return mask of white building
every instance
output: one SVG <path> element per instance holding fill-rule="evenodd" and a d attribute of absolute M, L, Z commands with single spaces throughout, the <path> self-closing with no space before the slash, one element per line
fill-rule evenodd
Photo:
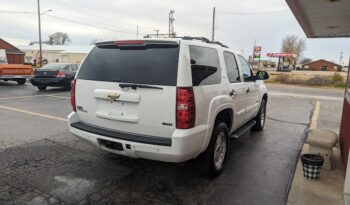
<path fill-rule="evenodd" d="M 93 45 L 48 45 L 44 44 L 43 46 L 42 44 L 42 50 L 43 60 L 46 60 L 45 59 L 50 63 L 58 62 L 61 63 L 77 63 L 77 64 L 81 63 L 84 58 L 88 52 L 92 49 Z M 39 45 L 35 44 L 37 45 L 27 45 L 17 46 L 18 48 L 24 52 L 25 52 L 25 61 L 28 62 L 33 63 L 34 59 L 37 59 L 37 63 L 38 62 L 39 54 Z"/>

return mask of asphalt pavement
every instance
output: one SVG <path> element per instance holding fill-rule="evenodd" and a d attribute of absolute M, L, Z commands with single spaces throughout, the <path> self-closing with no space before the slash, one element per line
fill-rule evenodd
<path fill-rule="evenodd" d="M 195 160 L 179 164 L 164 163 L 140 159 L 132 159 L 107 153 L 78 139 L 69 133 L 65 119 L 71 110 L 68 92 L 56 88 L 41 92 L 29 84 L 21 86 L 8 82 L 0 82 L 0 204 L 253 204 L 285 204 L 300 151 L 305 140 L 313 111 L 317 101 L 321 102 L 321 109 L 317 125 L 336 130 L 339 126 L 342 101 L 342 91 L 331 89 L 315 89 L 269 85 L 271 91 L 268 103 L 268 117 L 264 131 L 248 133 L 232 142 L 226 169 L 222 175 L 215 179 L 208 179 L 201 176 L 195 168 L 196 164 Z"/>

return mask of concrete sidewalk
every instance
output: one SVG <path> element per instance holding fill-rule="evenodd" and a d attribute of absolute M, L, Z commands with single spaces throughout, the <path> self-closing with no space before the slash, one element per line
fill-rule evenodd
<path fill-rule="evenodd" d="M 288 196 L 287 205 L 337 205 L 344 204 L 343 194 L 343 190 L 345 178 L 344 168 L 342 162 L 339 148 L 333 148 L 333 158 L 335 163 L 334 169 L 330 171 L 323 169 L 321 171 L 320 180 L 315 181 L 311 181 L 304 178 L 302 166 L 301 162 L 299 158 L 294 177 L 292 185 Z M 309 148 L 308 144 L 304 144 L 301 154 L 309 152 Z"/>

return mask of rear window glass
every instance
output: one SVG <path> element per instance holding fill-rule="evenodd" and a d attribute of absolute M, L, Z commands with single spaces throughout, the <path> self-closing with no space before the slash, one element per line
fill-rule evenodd
<path fill-rule="evenodd" d="M 87 57 L 83 63 L 77 77 L 79 79 L 98 81 L 132 83 L 171 86 L 175 86 L 177 82 L 177 73 L 179 53 L 179 48 L 177 44 L 176 46 L 136 47 L 138 48 L 119 48 L 115 46 L 99 47 L 95 47 Z"/>
<path fill-rule="evenodd" d="M 44 66 L 43 65 L 42 69 L 55 70 L 64 70 L 69 67 L 68 66 L 67 64 L 48 64 Z"/>
<path fill-rule="evenodd" d="M 192 65 L 194 64 L 198 65 L 209 66 L 217 68 L 217 71 L 202 81 L 199 85 L 205 85 L 220 84 L 221 82 L 221 71 L 219 58 L 218 53 L 216 49 L 197 46 L 189 46 L 191 63 Z M 195 75 L 195 74 L 192 70 L 192 75 Z M 198 75 L 202 74 L 199 72 L 197 72 Z M 194 77 L 196 76 L 192 76 L 192 79 L 196 78 Z"/>

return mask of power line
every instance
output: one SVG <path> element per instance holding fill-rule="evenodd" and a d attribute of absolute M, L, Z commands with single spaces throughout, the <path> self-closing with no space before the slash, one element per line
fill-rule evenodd
<path fill-rule="evenodd" d="M 62 6 L 70 10 L 72 13 L 80 15 L 85 14 L 90 14 L 90 16 L 98 16 L 106 19 L 110 19 L 110 17 L 107 17 L 96 13 L 86 9 L 78 8 L 68 4 L 60 2 L 53 0 L 44 0 L 47 4 L 48 2 L 51 6 Z M 134 24 L 123 21 L 120 20 L 115 18 L 114 21 L 116 20 L 120 22 L 135 26 L 138 26 L 137 24 Z M 143 26 L 139 26 L 140 27 L 154 30 L 155 28 Z M 54 3 L 52 4 L 49 3 Z M 74 10 L 76 11 L 73 11 Z"/>
<path fill-rule="evenodd" d="M 17 14 L 37 14 L 35 12 L 21 11 L 6 11 L 0 10 L 0 13 L 4 13 Z"/>
<path fill-rule="evenodd" d="M 69 22 L 86 26 L 91 27 L 98 29 L 100 29 L 114 32 L 119 33 L 131 34 L 135 34 L 137 33 L 125 31 L 113 29 L 114 28 L 108 28 L 100 26 L 98 26 L 90 24 L 80 22 L 64 18 L 51 15 L 47 14 L 45 16 L 55 19 L 57 19 L 63 21 Z M 29 14 L 33 15 L 37 13 L 33 12 L 25 11 L 8 11 L 0 10 L 0 13 L 18 14 Z"/>
<path fill-rule="evenodd" d="M 290 11 L 286 9 L 284 10 L 269 11 L 255 12 L 235 12 L 223 11 L 219 11 L 217 10 L 218 13 L 228 14 L 237 15 L 252 15 L 267 14 L 272 14 L 283 13 L 288 12 Z"/>
<path fill-rule="evenodd" d="M 131 32 L 118 30 L 110 28 L 102 27 L 103 26 L 98 26 L 90 24 L 80 22 L 64 18 L 50 15 L 47 14 L 46 16 L 56 19 L 69 22 L 72 23 L 78 24 L 90 27 L 99 29 L 106 30 L 118 33 L 132 34 L 136 34 L 135 32 Z"/>

